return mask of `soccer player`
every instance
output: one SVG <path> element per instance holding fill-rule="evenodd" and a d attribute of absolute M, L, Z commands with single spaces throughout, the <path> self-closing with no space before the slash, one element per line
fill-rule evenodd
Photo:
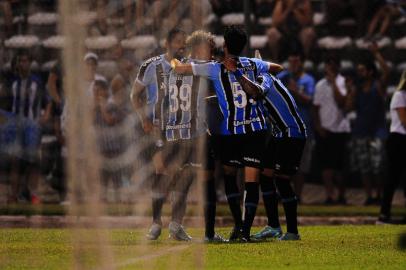
<path fill-rule="evenodd" d="M 230 237 L 231 241 L 240 239 L 244 241 L 250 241 L 250 230 L 255 214 L 259 198 L 258 181 L 260 170 L 263 149 L 265 145 L 266 133 L 266 124 L 263 107 L 259 106 L 252 96 L 246 94 L 237 79 L 244 74 L 254 81 L 260 73 L 280 71 L 282 67 L 278 65 L 269 63 L 258 59 L 242 57 L 239 56 L 242 52 L 247 42 L 247 35 L 243 30 L 235 26 L 229 26 L 224 33 L 224 47 L 225 58 L 235 58 L 238 64 L 237 72 L 228 72 L 223 63 L 215 62 L 210 62 L 203 64 L 185 64 L 173 59 L 172 65 L 177 73 L 186 74 L 191 74 L 208 78 L 212 81 L 219 101 L 219 106 L 224 118 L 221 123 L 220 150 L 220 158 L 224 166 L 225 191 L 235 223 Z M 240 193 L 236 184 L 236 167 L 244 167 L 245 175 L 245 190 L 246 194 L 245 207 L 245 217 L 243 223 L 240 205 Z"/>
<path fill-rule="evenodd" d="M 306 127 L 298 112 L 298 108 L 292 96 L 282 82 L 274 76 L 270 74 L 263 74 L 259 76 L 257 87 L 245 87 L 254 83 L 244 76 L 238 78 L 245 92 L 255 96 L 262 96 L 262 100 L 272 124 L 274 135 L 272 135 L 267 145 L 263 161 L 264 169 L 260 178 L 261 189 L 268 219 L 268 225 L 260 232 L 251 236 L 255 239 L 262 239 L 276 237 L 282 240 L 300 240 L 297 227 L 297 198 L 290 184 L 291 177 L 297 173 L 307 136 Z M 278 201 L 276 189 L 277 188 L 281 197 L 286 216 L 287 228 L 287 233 L 283 235 L 279 222 L 278 211 Z M 237 72 L 237 66 L 235 61 L 226 61 L 227 69 L 233 72 Z"/>
<path fill-rule="evenodd" d="M 135 82 L 133 86 L 131 98 L 136 111 L 139 114 L 142 124 L 145 133 L 153 137 L 154 143 L 153 155 L 152 159 L 155 167 L 155 178 L 152 182 L 152 207 L 153 223 L 147 235 L 148 240 L 156 240 L 161 235 L 162 223 L 161 217 L 163 204 L 166 197 L 167 186 L 169 181 L 164 164 L 162 153 L 163 140 L 162 135 L 167 117 L 164 112 L 165 106 L 165 96 L 167 95 L 168 75 L 170 71 L 170 65 L 169 61 L 174 58 L 180 59 L 183 58 L 185 51 L 185 45 L 186 33 L 178 29 L 173 29 L 168 34 L 166 40 L 166 53 L 149 59 L 142 64 L 139 71 Z M 146 106 L 143 98 L 146 93 Z"/>
<path fill-rule="evenodd" d="M 215 167 L 215 160 L 218 155 L 218 130 L 220 126 L 220 122 L 223 117 L 218 107 L 217 98 L 215 95 L 211 82 L 201 77 L 194 77 L 194 80 L 198 80 L 202 82 L 201 88 L 199 90 L 200 100 L 204 97 L 205 102 L 199 106 L 199 110 L 200 114 L 198 120 L 204 122 L 207 129 L 207 135 L 205 139 L 205 148 L 202 154 L 205 155 L 206 160 L 203 160 L 204 177 L 205 181 L 204 186 L 204 205 L 205 227 L 205 234 L 204 241 L 208 243 L 219 243 L 227 241 L 220 235 L 215 233 L 216 198 L 216 193 L 214 173 Z M 191 51 L 190 57 L 192 62 L 199 63 L 203 63 L 213 59 L 213 55 L 215 50 L 215 45 L 214 36 L 208 32 L 199 30 L 194 32 L 188 37 L 186 42 L 187 46 Z"/>

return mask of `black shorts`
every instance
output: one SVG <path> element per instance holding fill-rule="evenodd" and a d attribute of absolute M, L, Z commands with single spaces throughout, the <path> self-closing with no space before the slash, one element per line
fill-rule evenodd
<path fill-rule="evenodd" d="M 296 174 L 299 169 L 302 156 L 306 140 L 301 138 L 272 138 L 268 140 L 268 141 L 264 157 L 264 161 L 263 165 L 265 169 L 266 168 L 275 170 L 275 174 L 286 175 L 291 176 Z"/>
<path fill-rule="evenodd" d="M 225 135 L 219 136 L 219 155 L 220 159 L 224 165 L 232 166 L 237 167 L 248 167 L 261 168 L 261 165 L 263 157 L 263 150 L 266 144 L 267 131 L 258 131 L 249 134 L 233 135 Z"/>
<path fill-rule="evenodd" d="M 188 140 L 181 140 L 165 142 L 161 150 L 163 160 L 165 167 L 180 168 L 184 167 L 186 165 L 190 165 L 196 167 L 201 167 L 204 159 L 205 153 L 203 152 L 204 142 L 204 136 Z"/>
<path fill-rule="evenodd" d="M 322 169 L 328 169 L 341 170 L 345 168 L 346 161 L 348 157 L 347 152 L 347 145 L 349 138 L 349 133 L 336 133 L 328 132 L 326 136 L 322 138 L 320 137 L 316 138 L 316 152 L 319 163 Z"/>
<path fill-rule="evenodd" d="M 211 134 L 213 135 L 207 135 L 206 138 L 205 152 L 206 156 L 205 158 L 205 162 L 202 167 L 206 170 L 215 170 L 215 161 L 220 159 L 219 156 L 219 143 L 220 145 L 219 139 L 220 135 L 215 135 Z"/>

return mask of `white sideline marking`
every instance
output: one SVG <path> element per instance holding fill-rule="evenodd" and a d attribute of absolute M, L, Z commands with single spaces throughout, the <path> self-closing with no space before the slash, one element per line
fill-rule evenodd
<path fill-rule="evenodd" d="M 153 259 L 166 255 L 187 249 L 191 245 L 181 245 L 179 246 L 175 246 L 165 250 L 156 252 L 156 253 L 146 255 L 130 259 L 121 263 L 117 264 L 116 263 L 116 267 L 123 267 L 135 264 L 136 263 L 141 261 Z"/>

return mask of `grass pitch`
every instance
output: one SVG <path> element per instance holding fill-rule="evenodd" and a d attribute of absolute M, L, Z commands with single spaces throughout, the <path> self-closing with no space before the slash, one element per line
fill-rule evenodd
<path fill-rule="evenodd" d="M 110 248 L 116 269 L 406 269 L 406 251 L 399 248 L 398 243 L 399 236 L 406 231 L 406 226 L 388 226 L 309 226 L 300 228 L 302 240 L 297 242 L 282 242 L 272 241 L 259 243 L 237 244 L 213 244 L 207 245 L 196 242 L 186 244 L 172 241 L 167 239 L 167 231 L 163 232 L 161 239 L 155 242 L 148 243 L 142 242 L 145 230 L 116 230 L 102 231 L 110 237 Z M 64 229 L 1 229 L 0 234 L 0 269 L 74 269 L 74 250 L 72 242 L 72 230 Z M 91 237 L 82 246 L 76 260 L 85 265 L 84 269 L 100 269 L 100 255 L 93 251 L 97 248 Z M 202 236 L 202 229 L 190 229 L 189 232 L 197 239 Z M 222 227 L 219 232 L 226 235 L 230 229 Z M 81 233 L 93 234 L 95 230 L 82 230 Z"/>
<path fill-rule="evenodd" d="M 338 205 L 334 206 L 316 205 L 301 205 L 300 203 L 298 210 L 299 216 L 312 216 L 323 217 L 330 216 L 334 217 L 365 216 L 378 216 L 380 208 L 377 206 L 356 206 L 352 205 L 342 206 Z M 8 205 L 0 206 L 0 215 L 27 215 L 25 216 L 40 215 L 46 216 L 55 215 L 67 215 L 67 207 L 56 204 L 30 205 L 31 204 L 16 204 L 14 205 Z M 113 216 L 125 216 L 134 215 L 134 206 L 127 204 L 110 204 L 105 207 L 106 214 Z M 219 204 L 217 207 L 217 212 L 216 216 L 230 216 L 229 206 L 225 204 Z M 392 209 L 392 215 L 396 217 L 402 216 L 406 216 L 406 207 L 394 206 Z M 199 212 L 199 206 L 192 204 L 187 206 L 187 215 L 194 216 Z M 265 216 L 265 208 L 261 205 L 256 212 L 258 216 Z M 163 215 L 170 215 L 171 209 L 169 205 L 165 205 L 163 209 Z M 144 215 L 151 215 L 150 204 L 144 207 L 149 210 Z M 283 208 L 279 206 L 279 213 L 283 216 Z"/>

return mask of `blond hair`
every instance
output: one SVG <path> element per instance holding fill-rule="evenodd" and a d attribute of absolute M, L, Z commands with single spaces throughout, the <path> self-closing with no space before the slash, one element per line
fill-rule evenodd
<path fill-rule="evenodd" d="M 195 31 L 187 37 L 186 44 L 186 46 L 190 49 L 195 46 L 200 44 L 205 43 L 209 44 L 212 50 L 215 48 L 215 43 L 214 38 L 216 37 L 209 32 L 207 32 L 202 30 L 199 30 Z"/>

